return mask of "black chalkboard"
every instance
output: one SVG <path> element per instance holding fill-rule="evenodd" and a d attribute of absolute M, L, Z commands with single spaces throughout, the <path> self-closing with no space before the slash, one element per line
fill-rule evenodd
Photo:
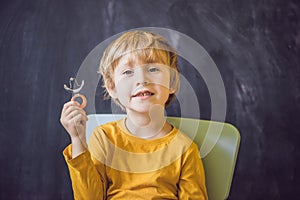
<path fill-rule="evenodd" d="M 126 30 L 141 27 L 159 27 L 172 29 L 188 35 L 204 47 L 215 63 L 222 77 L 226 91 L 227 105 L 226 121 L 235 125 L 241 131 L 241 145 L 229 199 L 295 199 L 299 196 L 300 140 L 298 126 L 300 106 L 300 55 L 300 6 L 297 0 L 249 1 L 161 0 L 149 1 L 127 0 L 118 1 L 112 0 L 41 1 L 3 0 L 0 7 L 0 78 L 1 83 L 0 124 L 0 199 L 72 199 L 72 189 L 67 167 L 63 159 L 62 150 L 71 142 L 59 121 L 62 105 L 70 99 L 70 95 L 64 91 L 63 86 L 71 76 L 76 76 L 77 71 L 90 51 L 107 38 Z M 180 69 L 190 82 L 196 92 L 200 104 L 201 118 L 210 119 L 211 114 L 209 94 L 201 75 L 185 60 L 180 58 Z M 101 83 L 99 83 L 95 97 L 96 113 L 107 113 L 111 111 L 111 102 L 103 100 Z M 181 115 L 176 101 L 167 111 L 169 115 Z"/>

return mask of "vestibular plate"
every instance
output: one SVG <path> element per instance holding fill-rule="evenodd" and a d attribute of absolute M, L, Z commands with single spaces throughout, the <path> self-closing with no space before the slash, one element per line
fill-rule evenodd
<path fill-rule="evenodd" d="M 65 83 L 64 85 L 64 89 L 68 91 L 74 93 L 78 93 L 74 95 L 71 99 L 73 101 L 77 100 L 76 99 L 76 98 L 80 98 L 82 99 L 82 103 L 80 104 L 80 108 L 85 108 L 87 104 L 87 100 L 85 96 L 81 94 L 79 94 L 80 90 L 83 88 L 84 84 L 84 80 L 83 79 L 80 85 L 79 85 L 76 79 L 72 77 L 69 80 L 69 86 L 70 84 L 69 88 Z M 74 87 L 76 86 L 77 88 Z"/>

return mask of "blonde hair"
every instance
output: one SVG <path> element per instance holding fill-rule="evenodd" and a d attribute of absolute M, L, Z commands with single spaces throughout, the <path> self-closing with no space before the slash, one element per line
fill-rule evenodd
<path fill-rule="evenodd" d="M 102 76 L 103 82 L 103 88 L 105 88 L 105 99 L 110 98 L 110 95 L 108 93 L 107 88 L 114 88 L 114 71 L 117 66 L 120 59 L 125 55 L 130 53 L 133 56 L 132 59 L 137 59 L 146 63 L 160 63 L 168 66 L 174 70 L 170 70 L 171 75 L 170 82 L 170 86 L 174 92 L 174 93 L 170 94 L 165 106 L 167 106 L 175 99 L 175 94 L 179 89 L 179 72 L 177 64 L 177 54 L 174 48 L 169 44 L 165 38 L 155 33 L 138 30 L 135 31 L 130 31 L 125 33 L 118 38 L 109 45 L 104 52 L 100 63 L 99 72 Z M 112 99 L 124 110 L 118 99 Z"/>

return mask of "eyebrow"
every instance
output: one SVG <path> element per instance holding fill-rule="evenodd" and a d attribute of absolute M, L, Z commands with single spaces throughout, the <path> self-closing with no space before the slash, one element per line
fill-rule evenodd
<path fill-rule="evenodd" d="M 123 63 L 119 63 L 120 66 L 127 66 L 132 67 L 134 62 L 133 61 L 132 59 L 128 60 L 127 61 Z"/>
<path fill-rule="evenodd" d="M 119 63 L 120 66 L 126 66 L 131 68 L 135 66 L 134 65 L 136 62 L 136 58 L 129 58 L 123 63 Z M 142 65 L 156 63 L 163 64 L 163 63 L 158 61 L 154 62 L 148 61 L 143 60 L 141 64 Z"/>

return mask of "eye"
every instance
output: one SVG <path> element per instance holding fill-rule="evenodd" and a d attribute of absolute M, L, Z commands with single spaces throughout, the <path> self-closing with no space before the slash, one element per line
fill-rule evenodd
<path fill-rule="evenodd" d="M 149 72 L 155 72 L 159 71 L 159 68 L 155 67 L 151 67 L 147 70 L 149 70 Z"/>
<path fill-rule="evenodd" d="M 133 70 L 128 70 L 130 69 L 123 71 L 122 74 L 125 75 L 129 75 L 133 74 Z"/>

